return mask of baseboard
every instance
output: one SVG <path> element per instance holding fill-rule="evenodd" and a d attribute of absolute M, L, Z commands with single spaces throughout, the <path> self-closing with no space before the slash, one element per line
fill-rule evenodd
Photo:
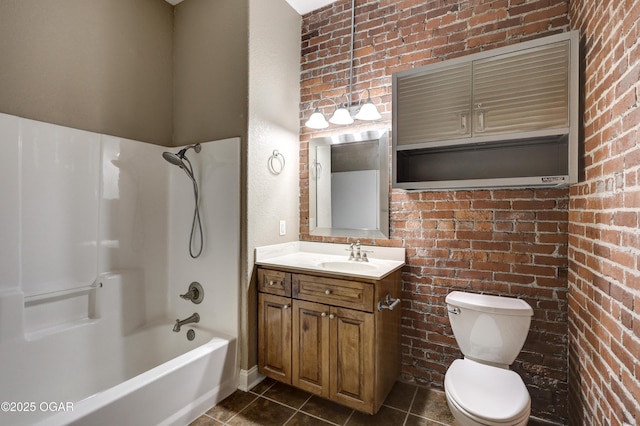
<path fill-rule="evenodd" d="M 246 392 L 251 389 L 259 383 L 266 377 L 258 372 L 258 366 L 254 366 L 248 370 L 240 370 L 238 385 L 238 389 Z"/>

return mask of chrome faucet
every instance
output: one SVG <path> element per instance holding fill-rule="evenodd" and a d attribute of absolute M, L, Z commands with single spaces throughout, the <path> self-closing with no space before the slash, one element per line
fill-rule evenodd
<path fill-rule="evenodd" d="M 200 317 L 198 313 L 194 313 L 194 314 L 187 318 L 181 321 L 182 320 L 177 319 L 173 329 L 174 332 L 179 332 L 181 328 L 181 326 L 191 323 L 197 323 L 200 321 Z"/>
<path fill-rule="evenodd" d="M 350 251 L 349 259 L 348 259 L 349 261 L 354 260 L 355 260 L 355 255 L 354 253 L 355 245 L 354 243 L 350 243 L 349 248 L 344 250 Z"/>
<path fill-rule="evenodd" d="M 355 261 L 360 261 L 362 260 L 361 253 L 361 247 L 360 242 L 358 239 L 355 246 L 356 250 Z"/>
<path fill-rule="evenodd" d="M 367 253 L 371 253 L 373 251 L 365 250 L 361 250 L 361 244 L 359 240 L 355 243 L 350 243 L 349 249 L 345 249 L 350 252 L 348 261 L 364 262 L 368 262 Z"/>

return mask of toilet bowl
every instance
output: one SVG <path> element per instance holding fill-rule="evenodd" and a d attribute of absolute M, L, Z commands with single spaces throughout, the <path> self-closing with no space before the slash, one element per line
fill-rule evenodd
<path fill-rule="evenodd" d="M 461 292 L 452 292 L 445 298 L 453 333 L 465 358 L 455 360 L 447 370 L 444 383 L 445 393 L 449 407 L 454 417 L 461 426 L 483 425 L 490 426 L 518 426 L 527 424 L 531 408 L 531 400 L 525 385 L 520 376 L 509 368 L 522 348 L 528 332 L 533 311 L 527 303 L 520 299 Z"/>
<path fill-rule="evenodd" d="M 447 371 L 445 378 L 445 394 L 452 413 L 460 425 L 465 426 L 486 425 L 505 426 L 526 425 L 530 412 L 530 396 L 520 376 L 513 371 L 483 364 L 468 359 L 459 359 L 454 361 Z"/>

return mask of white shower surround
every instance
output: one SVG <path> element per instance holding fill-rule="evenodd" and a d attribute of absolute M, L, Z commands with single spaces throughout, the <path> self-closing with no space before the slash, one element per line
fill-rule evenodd
<path fill-rule="evenodd" d="M 222 392 L 212 398 L 224 397 L 238 381 L 237 351 L 240 259 L 240 144 L 238 138 L 205 143 L 200 154 L 189 152 L 200 186 L 205 247 L 201 258 L 191 259 L 187 251 L 193 210 L 191 182 L 183 171 L 162 160 L 163 147 L 0 114 L 0 141 L 4 154 L 0 159 L 0 299 L 0 369 L 4 370 L 0 401 L 57 401 L 76 402 L 85 397 L 69 378 L 97 375 L 105 365 L 95 361 L 109 359 L 95 355 L 95 350 L 109 352 L 111 346 L 96 346 L 94 342 L 103 340 L 99 330 L 115 331 L 107 323 L 117 324 L 117 332 L 124 339 L 156 324 L 186 317 L 197 311 L 201 317 L 200 328 L 229 336 L 231 348 L 226 355 L 233 358 L 231 374 L 224 375 L 226 383 Z M 179 298 L 191 281 L 199 281 L 205 289 L 205 300 L 197 306 Z M 108 297 L 110 289 L 98 287 L 113 278 L 130 276 L 117 299 Z M 30 423 L 48 413 L 22 413 L 11 418 L 11 424 Z M 145 347 L 135 356 L 145 358 L 153 348 Z M 95 336 L 93 341 L 74 340 L 79 336 Z M 55 360 L 60 354 L 73 359 Z M 168 326 L 168 338 L 176 337 Z M 0 412 L 0 424 L 6 414 Z"/>

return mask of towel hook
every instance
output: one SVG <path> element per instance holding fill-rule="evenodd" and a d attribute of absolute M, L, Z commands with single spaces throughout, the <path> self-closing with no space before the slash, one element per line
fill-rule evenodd
<path fill-rule="evenodd" d="M 268 167 L 270 172 L 275 175 L 279 175 L 283 170 L 285 166 L 285 159 L 283 155 L 274 149 L 272 154 L 268 160 Z"/>

